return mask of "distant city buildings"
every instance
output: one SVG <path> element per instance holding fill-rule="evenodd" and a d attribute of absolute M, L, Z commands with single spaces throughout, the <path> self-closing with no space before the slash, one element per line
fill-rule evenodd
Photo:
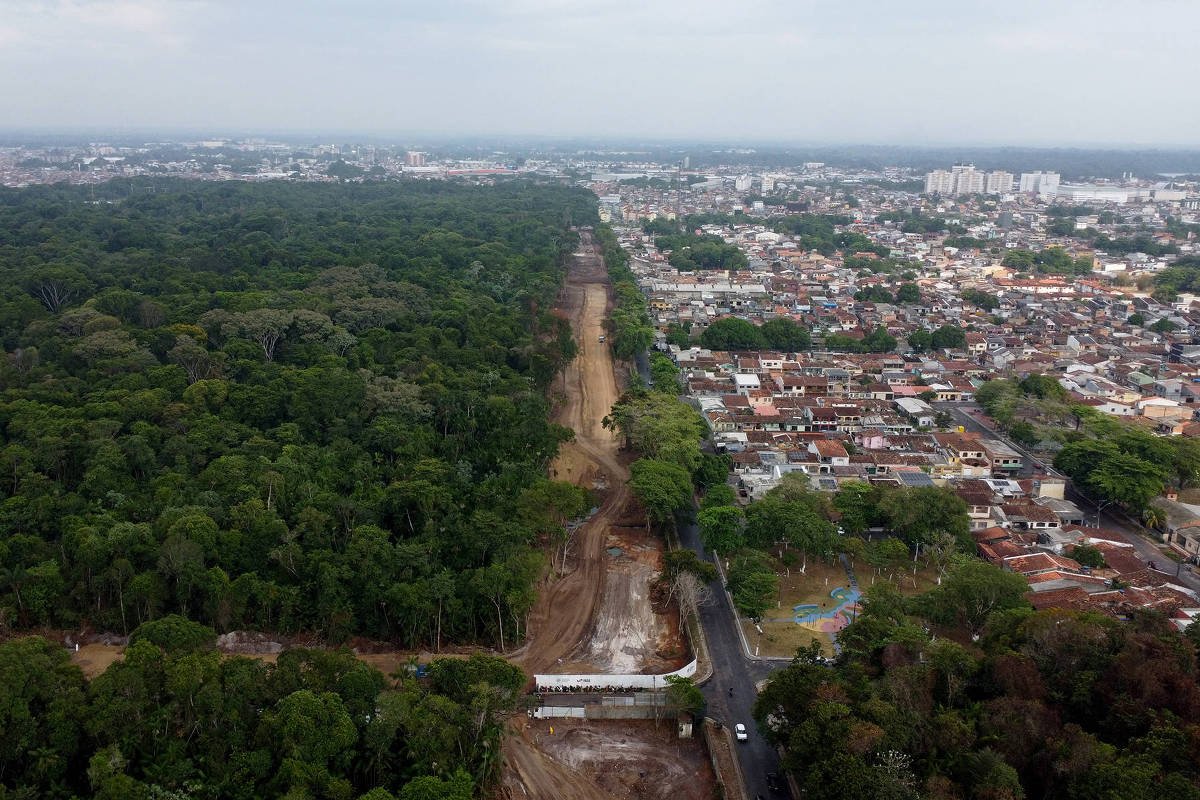
<path fill-rule="evenodd" d="M 944 170 L 936 170 L 927 174 L 926 178 L 925 191 L 928 194 L 932 194 L 951 195 L 955 194 L 955 186 L 954 177 L 951 172 Z"/>
<path fill-rule="evenodd" d="M 986 174 L 985 194 L 1002 194 L 1010 192 L 1013 186 L 1014 178 L 1012 173 L 1004 171 L 993 171 Z"/>
<path fill-rule="evenodd" d="M 1029 193 L 1038 195 L 1042 197 L 1053 197 L 1057 195 L 1061 179 L 1059 173 L 1051 172 L 1037 171 L 1029 173 L 1022 173 L 1020 177 L 1019 191 L 1023 193 Z"/>
<path fill-rule="evenodd" d="M 954 165 L 951 170 L 935 170 L 927 174 L 925 190 L 926 194 L 939 194 L 949 196 L 956 196 L 976 194 L 1002 194 L 1011 191 L 1013 180 L 1012 173 L 1001 171 L 985 172 L 977 170 L 973 164 Z"/>
<path fill-rule="evenodd" d="M 411 167 L 422 167 L 426 166 L 426 154 L 418 151 L 407 151 L 405 158 L 405 165 Z"/>

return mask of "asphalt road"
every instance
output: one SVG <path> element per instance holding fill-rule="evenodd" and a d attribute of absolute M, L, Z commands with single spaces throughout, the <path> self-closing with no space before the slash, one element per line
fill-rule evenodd
<path fill-rule="evenodd" d="M 1016 449 L 1021 456 L 1023 463 L 1022 468 L 1018 472 L 1018 477 L 1029 477 L 1034 474 L 1035 460 L 1022 449 L 1014 445 L 999 433 L 983 423 L 970 412 L 979 410 L 975 404 L 933 403 L 935 410 L 949 412 L 956 424 L 963 426 L 965 430 L 1005 441 Z"/>
<path fill-rule="evenodd" d="M 759 793 L 765 798 L 790 796 L 785 783 L 781 793 L 772 793 L 767 786 L 766 773 L 771 772 L 781 773 L 780 760 L 775 750 L 759 732 L 753 720 L 752 710 L 756 695 L 755 684 L 768 676 L 773 670 L 786 666 L 787 662 L 752 659 L 745 654 L 727 595 L 719 580 L 711 583 L 712 602 L 699 608 L 700 622 L 704 630 L 713 667 L 713 678 L 702 688 L 708 704 L 708 715 L 730 727 L 739 722 L 745 724 L 749 733 L 748 742 L 736 742 L 736 753 L 742 772 L 748 797 L 752 800 Z M 694 524 L 680 524 L 679 529 L 680 542 L 703 558 L 707 558 L 701 547 L 698 526 Z M 728 691 L 731 686 L 734 691 L 731 697 Z"/>
<path fill-rule="evenodd" d="M 778 754 L 758 730 L 751 712 L 756 698 L 756 685 L 773 671 L 787 665 L 787 661 L 750 658 L 743 648 L 733 611 L 723 585 L 719 579 L 710 584 L 712 602 L 699 608 L 699 621 L 703 628 L 713 669 L 713 677 L 702 688 L 707 704 L 706 715 L 731 728 L 739 722 L 746 726 L 749 736 L 748 741 L 734 743 L 747 797 L 751 800 L 760 795 L 764 798 L 779 798 L 790 797 L 786 782 L 781 781 L 782 791 L 773 793 L 768 787 L 766 777 L 769 771 L 782 775 Z M 697 553 L 702 559 L 711 560 L 711 556 L 703 551 L 697 524 L 680 522 L 677 528 L 681 544 Z M 635 357 L 636 368 L 648 384 L 650 376 L 648 353 L 644 352 Z"/>

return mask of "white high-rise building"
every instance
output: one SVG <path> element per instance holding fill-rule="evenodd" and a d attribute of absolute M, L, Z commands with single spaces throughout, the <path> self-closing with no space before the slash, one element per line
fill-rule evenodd
<path fill-rule="evenodd" d="M 1030 173 L 1022 173 L 1020 179 L 1019 190 L 1024 193 L 1032 193 L 1053 198 L 1057 193 L 1061 178 L 1059 173 L 1038 171 Z"/>
<path fill-rule="evenodd" d="M 1001 171 L 993 171 L 986 174 L 985 194 L 1002 194 L 1011 191 L 1013 184 L 1013 177 L 1012 173 Z"/>
<path fill-rule="evenodd" d="M 748 175 L 740 175 L 735 178 L 734 185 L 735 191 L 742 192 L 748 191 L 751 187 L 752 183 L 752 178 Z"/>
<path fill-rule="evenodd" d="M 935 170 L 927 174 L 926 178 L 925 191 L 928 194 L 937 194 L 950 195 L 954 194 L 954 177 L 951 172 L 944 170 Z"/>
<path fill-rule="evenodd" d="M 977 171 L 973 164 L 954 165 L 951 171 L 955 180 L 954 195 L 973 194 L 982 194 L 985 187 L 985 177 L 984 173 Z"/>
<path fill-rule="evenodd" d="M 775 180 L 773 177 L 764 175 L 761 179 L 761 190 L 764 195 L 773 192 L 775 188 Z"/>
<path fill-rule="evenodd" d="M 1011 191 L 1014 176 L 1009 172 L 995 171 L 986 173 L 978 170 L 972 164 L 954 165 L 950 171 L 942 170 L 934 170 L 926 175 L 925 192 L 929 194 L 940 194 L 950 196 L 956 196 L 974 194 L 996 194 Z"/>

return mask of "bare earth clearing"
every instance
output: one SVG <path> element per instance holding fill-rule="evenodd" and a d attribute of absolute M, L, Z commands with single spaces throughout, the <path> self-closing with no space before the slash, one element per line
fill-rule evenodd
<path fill-rule="evenodd" d="M 656 613 L 650 602 L 650 587 L 661 566 L 663 544 L 645 531 L 644 519 L 629 490 L 627 459 L 620 456 L 618 438 L 600 424 L 620 395 L 609 345 L 599 342 L 608 308 L 608 274 L 587 233 L 564 287 L 561 309 L 571 317 L 580 353 L 564 373 L 564 403 L 555 421 L 576 431 L 576 440 L 563 447 L 550 475 L 596 491 L 600 508 L 577 532 L 570 573 L 542 587 L 529 621 L 527 643 L 511 657 L 529 673 L 662 673 L 679 667 L 689 658 L 678 625 L 677 611 Z M 716 780 L 699 741 L 676 739 L 674 722 L 618 721 L 563 719 L 548 721 L 514 718 L 504 744 L 505 771 L 499 795 L 508 798 L 607 800 L 710 797 Z"/>
<path fill-rule="evenodd" d="M 576 533 L 569 573 L 543 586 L 529 619 L 527 643 L 509 656 L 529 673 L 632 673 L 672 671 L 686 660 L 685 648 L 672 614 L 656 614 L 649 601 L 650 584 L 661 565 L 662 543 L 648 535 L 627 484 L 629 476 L 627 460 L 620 455 L 618 437 L 601 424 L 620 395 L 610 347 L 600 341 L 609 305 L 607 271 L 587 233 L 565 283 L 560 308 L 571 320 L 579 346 L 578 356 L 564 371 L 562 388 L 565 400 L 554 421 L 575 430 L 575 440 L 565 445 L 551 468 L 551 476 L 593 490 L 599 498 L 599 509 Z"/>
<path fill-rule="evenodd" d="M 436 653 L 428 651 L 411 652 L 389 649 L 385 642 L 356 638 L 346 644 L 358 660 L 373 666 L 385 675 L 390 676 L 414 663 L 427 664 L 436 658 L 466 658 L 471 652 L 479 652 L 479 648 L 457 648 Z M 249 640 L 258 644 L 229 644 L 221 641 L 227 637 L 218 638 L 218 648 L 226 657 L 241 656 L 274 664 L 282 651 L 291 648 L 305 648 L 324 649 L 324 645 L 304 639 L 291 640 L 286 637 L 276 637 L 251 631 L 226 635 L 238 637 L 242 642 Z M 90 680 L 104 672 L 111 664 L 123 660 L 126 645 L 101 642 L 81 643 L 78 650 L 68 647 L 72 660 Z"/>
<path fill-rule="evenodd" d="M 580 798 L 599 800 L 679 800 L 712 797 L 715 777 L 701 741 L 697 738 L 682 740 L 676 737 L 674 720 L 653 721 L 649 720 L 587 720 L 562 719 L 519 721 L 510 730 L 510 739 L 519 739 L 521 746 L 514 748 L 516 756 L 515 770 L 506 774 L 502 791 L 510 798 Z"/>

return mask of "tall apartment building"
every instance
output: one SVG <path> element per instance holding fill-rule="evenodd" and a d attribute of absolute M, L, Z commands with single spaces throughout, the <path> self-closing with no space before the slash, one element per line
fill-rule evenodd
<path fill-rule="evenodd" d="M 1010 192 L 1013 186 L 1013 174 L 1005 171 L 995 171 L 987 173 L 986 177 L 985 194 L 1001 194 Z"/>
<path fill-rule="evenodd" d="M 426 153 L 415 151 L 409 151 L 406 153 L 405 162 L 406 166 L 415 167 L 421 167 L 426 165 Z"/>
<path fill-rule="evenodd" d="M 954 195 L 954 177 L 951 172 L 944 170 L 935 170 L 927 174 L 926 178 L 925 191 L 928 194 L 933 194 Z"/>
<path fill-rule="evenodd" d="M 775 179 L 772 177 L 764 175 L 761 179 L 762 192 L 764 195 L 773 192 L 775 188 Z"/>
<path fill-rule="evenodd" d="M 1059 173 L 1038 171 L 1030 173 L 1022 173 L 1020 177 L 1019 190 L 1024 193 L 1033 193 L 1045 196 L 1053 196 L 1057 194 L 1061 179 Z"/>
<path fill-rule="evenodd" d="M 749 191 L 752 184 L 752 178 L 748 175 L 740 175 L 735 178 L 734 183 L 735 191 L 742 192 Z"/>
<path fill-rule="evenodd" d="M 955 180 L 954 195 L 973 194 L 982 194 L 985 187 L 985 174 L 975 169 L 974 165 L 955 165 L 951 170 Z"/>
<path fill-rule="evenodd" d="M 1011 173 L 999 171 L 986 173 L 978 170 L 972 164 L 954 165 L 950 171 L 938 170 L 927 173 L 925 191 L 929 194 L 939 194 L 953 196 L 972 194 L 993 194 L 1005 192 L 1011 189 L 1013 177 Z"/>

